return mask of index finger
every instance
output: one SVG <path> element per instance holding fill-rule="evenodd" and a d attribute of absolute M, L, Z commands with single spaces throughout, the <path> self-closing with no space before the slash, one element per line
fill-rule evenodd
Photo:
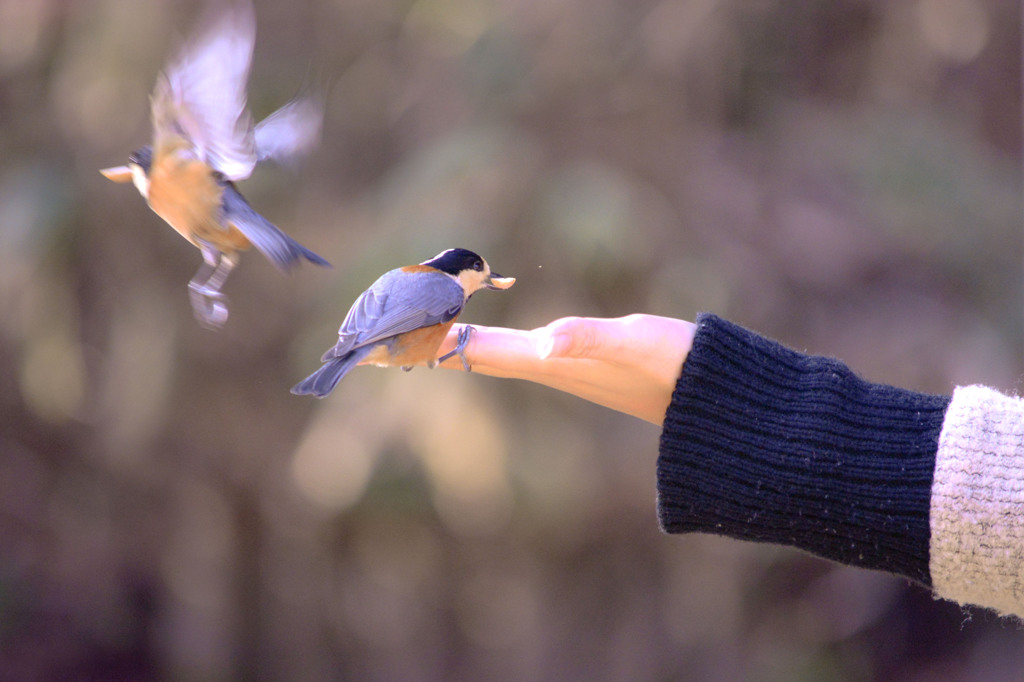
<path fill-rule="evenodd" d="M 473 329 L 466 347 L 466 356 L 473 370 L 481 373 L 499 377 L 517 377 L 536 369 L 541 362 L 537 353 L 535 336 L 532 331 L 472 325 Z M 439 356 L 446 354 L 455 348 L 458 334 L 467 325 L 455 324 L 438 350 Z M 449 369 L 463 369 L 461 360 L 456 355 L 440 365 Z"/>

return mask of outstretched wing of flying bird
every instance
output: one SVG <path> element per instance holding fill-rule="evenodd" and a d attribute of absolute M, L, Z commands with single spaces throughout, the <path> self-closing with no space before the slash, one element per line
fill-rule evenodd
<path fill-rule="evenodd" d="M 255 38 L 255 17 L 249 3 L 232 3 L 205 19 L 197 38 L 189 42 L 158 79 L 152 97 L 154 145 L 158 152 L 179 146 L 184 138 L 197 157 L 231 180 L 245 179 L 250 175 L 257 161 L 253 121 L 247 107 L 246 89 Z"/>

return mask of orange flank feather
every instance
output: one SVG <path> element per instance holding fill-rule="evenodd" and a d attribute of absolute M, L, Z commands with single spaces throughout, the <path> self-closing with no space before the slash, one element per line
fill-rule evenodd
<path fill-rule="evenodd" d="M 408 367 L 434 363 L 438 358 L 438 349 L 454 323 L 454 319 L 447 322 L 418 329 L 404 334 L 397 338 L 395 346 L 390 351 L 383 345 L 377 347 L 363 360 L 363 364 L 371 364 L 379 366 L 392 366 Z"/>
<path fill-rule="evenodd" d="M 148 201 L 152 209 L 186 239 L 197 246 L 199 240 L 212 245 L 223 253 L 231 253 L 249 248 L 250 241 L 233 225 L 226 228 L 218 222 L 223 190 L 208 166 L 199 160 L 179 152 L 156 155 L 150 174 Z"/>

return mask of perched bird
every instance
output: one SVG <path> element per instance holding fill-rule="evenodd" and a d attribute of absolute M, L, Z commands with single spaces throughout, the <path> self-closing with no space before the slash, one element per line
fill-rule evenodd
<path fill-rule="evenodd" d="M 356 299 L 340 327 L 338 343 L 321 357 L 323 366 L 294 387 L 291 392 L 297 395 L 311 394 L 321 398 L 329 395 L 348 371 L 361 362 L 382 366 L 399 366 L 408 371 L 416 364 L 425 364 L 431 368 L 457 354 L 466 370 L 471 369 L 464 353 L 472 328 L 468 326 L 460 332 L 456 349 L 440 358 L 436 357 L 439 347 L 471 296 L 480 289 L 509 289 L 516 279 L 495 274 L 483 258 L 465 248 L 448 249 L 425 262 L 392 270 L 384 274 Z"/>
<path fill-rule="evenodd" d="M 241 251 L 254 246 L 276 266 L 286 271 L 303 260 L 327 267 L 327 261 L 291 238 L 252 208 L 233 183 L 249 177 L 258 162 L 270 158 L 285 162 L 308 151 L 319 139 L 323 108 L 315 97 L 294 99 L 255 127 L 247 107 L 246 87 L 255 38 L 255 18 L 250 4 L 231 3 L 207 18 L 197 38 L 190 42 L 158 78 L 151 99 L 153 144 L 133 151 L 127 165 L 100 170 L 103 175 L 116 182 L 132 181 L 154 211 L 202 252 L 203 263 L 189 284 L 191 304 L 199 323 L 216 329 L 226 322 L 228 311 L 222 288 Z"/>

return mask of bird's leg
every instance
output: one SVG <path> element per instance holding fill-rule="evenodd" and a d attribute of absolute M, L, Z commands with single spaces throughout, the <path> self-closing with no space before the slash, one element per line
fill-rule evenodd
<path fill-rule="evenodd" d="M 471 366 L 465 354 L 465 350 L 468 344 L 471 334 L 474 329 L 471 325 L 465 325 L 459 332 L 457 336 L 457 344 L 454 349 L 437 360 L 436 364 L 442 363 L 453 356 L 458 355 L 462 362 L 464 368 L 466 372 L 471 372 Z"/>
<path fill-rule="evenodd" d="M 228 316 L 227 299 L 221 290 L 236 261 L 232 255 L 222 253 L 203 243 L 200 247 L 205 261 L 189 284 L 190 297 L 194 313 L 199 322 L 208 328 L 217 329 L 223 326 Z"/>

